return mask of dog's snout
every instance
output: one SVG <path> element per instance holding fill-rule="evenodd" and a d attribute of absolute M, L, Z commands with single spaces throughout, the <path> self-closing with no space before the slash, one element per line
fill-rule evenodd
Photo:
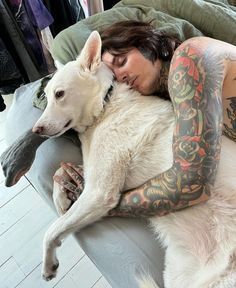
<path fill-rule="evenodd" d="M 40 135 L 43 134 L 44 128 L 43 126 L 35 126 L 37 127 L 33 127 L 32 132 Z"/>

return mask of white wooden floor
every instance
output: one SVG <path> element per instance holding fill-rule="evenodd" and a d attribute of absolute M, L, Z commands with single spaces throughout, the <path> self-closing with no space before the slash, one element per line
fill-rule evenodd
<path fill-rule="evenodd" d="M 60 260 L 59 272 L 56 278 L 49 282 L 46 282 L 41 279 L 41 268 L 42 246 L 43 235 L 51 222 L 56 218 L 55 214 L 50 210 L 27 180 L 26 178 L 21 179 L 18 184 L 10 188 L 4 187 L 4 176 L 0 168 L 0 288 L 42 288 L 46 287 L 67 288 L 112 288 L 79 246 L 72 236 L 68 237 L 63 243 L 62 247 L 58 249 L 58 256 Z M 0 154 L 5 150 L 6 146 L 4 138 L 5 120 L 7 111 L 0 112 Z M 7 107 L 9 108 L 11 101 L 10 95 L 4 97 Z"/>

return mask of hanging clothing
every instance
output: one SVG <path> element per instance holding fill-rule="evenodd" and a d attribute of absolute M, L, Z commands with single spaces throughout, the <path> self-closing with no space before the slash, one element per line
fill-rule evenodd
<path fill-rule="evenodd" d="M 52 16 L 41 0 L 33 0 L 35 1 L 29 0 L 24 0 L 25 5 L 27 13 L 29 17 L 32 24 L 41 31 L 52 24 L 54 20 Z"/>
<path fill-rule="evenodd" d="M 79 0 L 68 0 L 70 5 L 72 9 L 72 13 L 74 14 L 73 18 L 74 16 L 75 22 L 81 21 L 80 20 L 85 18 L 85 14 L 83 10 L 82 6 Z"/>
<path fill-rule="evenodd" d="M 15 63 L 13 58 L 4 43 L 1 37 L 0 40 L 0 112 L 4 110 L 5 110 L 6 106 L 4 102 L 3 98 L 1 94 L 8 94 L 13 93 L 16 88 L 22 83 L 22 79 L 19 71 Z"/>
<path fill-rule="evenodd" d="M 47 70 L 47 66 L 44 57 L 42 47 L 40 42 L 36 31 L 34 27 L 31 23 L 31 21 L 26 10 L 24 3 L 22 0 L 8 0 L 8 4 L 10 9 L 12 12 L 15 19 L 25 38 L 25 40 L 30 47 L 32 55 L 31 56 L 39 71 L 42 75 L 46 75 L 48 71 Z"/>
<path fill-rule="evenodd" d="M 6 46 L 3 41 L 1 37 L 0 40 L 0 64 L 1 62 L 0 69 L 0 83 L 8 83 L 12 82 L 15 80 L 21 80 L 21 76 L 19 71 L 13 58 L 9 51 L 7 50 Z M 4 86 L 2 85 L 0 85 L 0 86 Z"/>
<path fill-rule="evenodd" d="M 47 50 L 50 50 L 52 39 L 51 31 L 54 37 L 62 30 L 70 26 L 85 17 L 79 0 L 0 0 L 0 55 L 1 59 L 0 76 L 0 94 L 3 88 L 12 94 L 19 85 L 34 81 L 54 71 L 53 60 Z"/>
<path fill-rule="evenodd" d="M 51 14 L 54 19 L 54 21 L 50 27 L 53 37 L 54 37 L 60 32 L 65 29 L 74 24 L 78 21 L 85 18 L 85 16 L 81 5 L 79 1 L 80 0 L 55 0 L 43 0 L 43 2 Z M 57 8 L 60 7 L 60 9 Z"/>

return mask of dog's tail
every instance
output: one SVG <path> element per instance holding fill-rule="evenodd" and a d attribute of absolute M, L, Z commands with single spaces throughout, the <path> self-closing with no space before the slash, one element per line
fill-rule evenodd
<path fill-rule="evenodd" d="M 142 274 L 138 276 L 137 277 L 137 281 L 139 285 L 139 288 L 160 288 L 154 280 L 151 275 L 147 274 Z"/>

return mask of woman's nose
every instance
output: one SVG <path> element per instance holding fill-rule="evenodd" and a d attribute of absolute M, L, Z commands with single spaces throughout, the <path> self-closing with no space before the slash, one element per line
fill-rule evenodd
<path fill-rule="evenodd" d="M 126 82 L 128 78 L 125 72 L 124 72 L 117 70 L 115 72 L 114 70 L 115 77 L 118 82 Z"/>

